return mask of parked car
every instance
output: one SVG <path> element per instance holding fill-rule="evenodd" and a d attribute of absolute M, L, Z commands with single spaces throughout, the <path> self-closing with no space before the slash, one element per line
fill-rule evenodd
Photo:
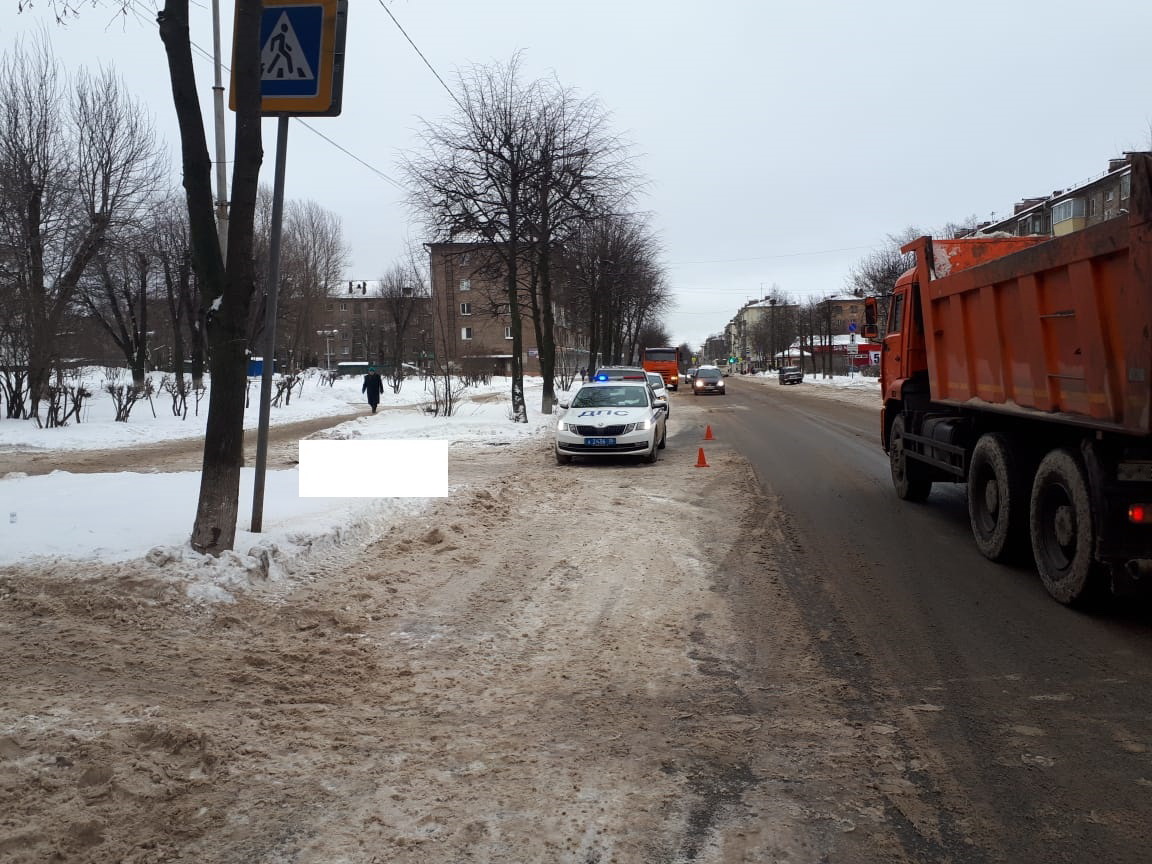
<path fill-rule="evenodd" d="M 657 461 L 657 450 L 664 448 L 666 443 L 666 410 L 658 404 L 647 380 L 594 381 L 580 387 L 569 402 L 560 401 L 559 406 L 565 410 L 556 426 L 555 455 L 558 464 L 569 464 L 574 456 L 638 455 L 649 463 Z"/>
<path fill-rule="evenodd" d="M 653 391 L 658 403 L 664 405 L 666 416 L 670 416 L 670 405 L 669 392 L 662 377 L 658 372 L 646 372 L 648 381 Z"/>
<path fill-rule="evenodd" d="M 791 384 L 802 383 L 804 376 L 802 368 L 798 366 L 784 366 L 779 369 L 778 376 L 778 380 L 780 384 Z"/>
<path fill-rule="evenodd" d="M 685 373 L 685 379 L 690 387 L 692 382 L 696 374 L 698 367 L 689 367 Z"/>
<path fill-rule="evenodd" d="M 726 392 L 723 374 L 717 367 L 699 367 L 693 381 L 693 392 L 697 395 L 704 393 L 718 393 L 724 396 Z"/>
<path fill-rule="evenodd" d="M 599 367 L 589 381 L 615 381 L 624 380 L 647 381 L 647 371 L 640 367 L 636 367 L 617 365 Z"/>

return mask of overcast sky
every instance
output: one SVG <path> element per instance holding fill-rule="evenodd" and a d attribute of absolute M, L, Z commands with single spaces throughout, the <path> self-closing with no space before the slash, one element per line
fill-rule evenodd
<path fill-rule="evenodd" d="M 767 0 L 661 0 L 389 0 L 387 7 L 448 86 L 470 64 L 503 62 L 522 49 L 525 79 L 550 76 L 603 104 L 616 131 L 634 145 L 638 167 L 650 183 L 638 207 L 650 213 L 663 245 L 663 263 L 677 306 L 666 320 L 674 339 L 696 345 L 722 328 L 744 302 L 776 287 L 798 299 L 840 292 L 851 266 L 891 235 L 913 225 L 927 232 L 950 221 L 1007 215 L 1015 202 L 1097 177 L 1123 150 L 1148 149 L 1152 119 L 1151 3 L 1146 0 L 972 0 L 960 6 L 928 0 L 812 0 L 778 3 Z M 375 280 L 419 237 L 404 204 L 398 155 L 413 148 L 420 123 L 449 116 L 453 100 L 376 0 L 351 0 L 342 116 L 292 121 L 288 143 L 286 198 L 312 200 L 340 216 L 352 254 L 349 278 Z M 178 140 L 163 50 L 155 29 L 155 0 L 134 0 L 129 16 L 116 16 L 111 0 L 60 27 L 46 1 L 18 16 L 15 0 L 0 0 L 0 42 L 7 52 L 19 35 L 46 27 L 57 55 L 69 69 L 112 63 L 151 112 L 177 163 Z M 193 0 L 193 31 L 203 103 L 211 122 L 211 8 L 207 0 Z M 276 121 L 267 120 L 263 182 L 272 183 Z M 225 55 L 230 51 L 232 3 L 223 2 Z"/>

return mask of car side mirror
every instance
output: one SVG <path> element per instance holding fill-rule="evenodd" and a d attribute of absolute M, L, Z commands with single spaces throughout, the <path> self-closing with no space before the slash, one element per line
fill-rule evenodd
<path fill-rule="evenodd" d="M 568 409 L 571 403 L 567 401 L 558 401 L 557 406 L 563 409 Z"/>

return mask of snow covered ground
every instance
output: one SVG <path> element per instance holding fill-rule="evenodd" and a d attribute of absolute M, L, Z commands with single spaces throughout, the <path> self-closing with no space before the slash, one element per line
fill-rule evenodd
<path fill-rule="evenodd" d="M 419 513 L 431 499 L 299 498 L 297 469 L 267 471 L 262 534 L 249 533 L 254 469 L 245 467 L 242 474 L 236 555 L 217 560 L 195 554 L 188 544 L 199 489 L 199 472 L 161 473 L 116 472 L 79 474 L 60 471 L 32 477 L 15 470 L 0 478 L 0 566 L 54 558 L 112 562 L 143 558 L 171 567 L 174 562 L 209 573 L 215 582 L 228 570 L 267 572 L 271 562 L 282 564 L 325 539 L 343 542 L 367 526 Z M 432 417 L 423 408 L 431 398 L 420 379 L 408 379 L 398 395 L 386 389 L 379 414 L 369 414 L 360 391 L 360 378 L 342 378 L 330 386 L 313 376 L 287 406 L 272 408 L 271 425 L 329 416 L 337 418 L 361 411 L 361 416 L 336 424 L 324 437 L 347 439 L 448 439 L 450 455 L 480 446 L 508 445 L 549 434 L 552 418 L 539 413 L 541 381 L 527 380 L 528 425 L 509 421 L 509 379 L 501 378 L 469 390 L 453 417 Z M 100 370 L 92 370 L 89 389 L 95 391 L 79 423 L 56 429 L 40 429 L 28 421 L 0 420 L 0 451 L 25 453 L 137 447 L 142 444 L 203 437 L 207 400 L 184 421 L 172 416 L 167 396 L 155 397 L 155 414 L 147 403 L 136 405 L 128 423 L 114 423 L 112 399 L 99 388 Z M 805 377 L 805 386 L 875 393 L 877 379 Z M 257 426 L 259 382 L 253 386 L 244 428 Z"/>
<path fill-rule="evenodd" d="M 149 556 L 158 560 L 196 557 L 187 543 L 194 517 L 200 479 L 198 472 L 77 474 L 59 471 L 37 477 L 11 472 L 0 479 L 0 564 L 28 562 L 39 557 L 117 561 Z M 494 379 L 491 384 L 470 388 L 453 417 L 432 417 L 423 408 L 431 398 L 420 379 L 408 379 L 398 395 L 386 389 L 378 414 L 369 414 L 357 378 L 340 379 L 330 386 L 313 377 L 287 406 L 271 409 L 272 426 L 326 416 L 337 418 L 361 411 L 363 415 L 335 425 L 324 437 L 347 439 L 448 439 L 452 448 L 511 442 L 541 434 L 549 419 L 539 414 L 540 381 L 526 384 L 530 421 L 526 426 L 509 421 L 509 379 Z M 243 469 L 236 549 L 259 556 L 273 546 L 281 557 L 310 546 L 320 537 L 340 536 L 367 520 L 419 512 L 428 499 L 299 498 L 297 469 L 267 471 L 262 534 L 249 533 L 254 468 Z M 180 420 L 157 398 L 155 417 L 147 403 L 137 405 L 127 423 L 115 423 L 111 397 L 97 390 L 79 423 L 56 429 L 38 429 L 33 422 L 0 420 L 0 451 L 31 452 L 126 448 L 169 440 L 202 438 L 208 401 L 202 400 L 199 415 Z M 259 384 L 253 386 L 244 428 L 257 427 Z"/>

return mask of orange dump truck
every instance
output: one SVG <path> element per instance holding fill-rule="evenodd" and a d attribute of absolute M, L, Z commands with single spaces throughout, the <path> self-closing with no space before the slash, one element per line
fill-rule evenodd
<path fill-rule="evenodd" d="M 1128 590 L 1152 584 L 1152 154 L 1132 154 L 1130 212 L 1062 237 L 977 237 L 953 240 L 916 239 L 902 250 L 915 253 L 916 265 L 899 279 L 889 300 L 881 360 L 882 410 L 881 433 L 897 495 L 906 500 L 924 500 L 935 482 L 967 483 L 969 519 L 977 546 L 986 557 L 999 561 L 1029 551 L 1047 591 L 1061 603 L 1080 604 L 1109 589 Z M 867 302 L 865 334 L 876 332 L 877 302 Z"/>

